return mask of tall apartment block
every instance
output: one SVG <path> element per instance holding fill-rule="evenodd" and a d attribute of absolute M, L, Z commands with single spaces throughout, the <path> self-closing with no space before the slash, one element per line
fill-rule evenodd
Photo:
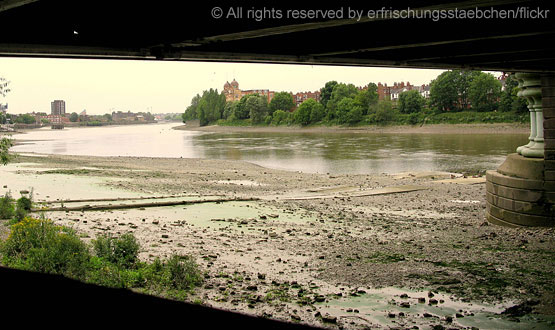
<path fill-rule="evenodd" d="M 65 115 L 66 111 L 65 106 L 65 101 L 63 100 L 53 100 L 55 101 L 51 102 L 51 114 L 54 115 L 61 115 L 61 116 Z"/>

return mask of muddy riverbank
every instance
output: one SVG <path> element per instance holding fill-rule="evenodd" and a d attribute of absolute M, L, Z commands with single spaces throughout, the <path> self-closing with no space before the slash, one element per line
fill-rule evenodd
<path fill-rule="evenodd" d="M 407 125 L 375 126 L 348 127 L 336 126 L 317 126 L 311 127 L 289 126 L 223 126 L 213 125 L 200 127 L 196 122 L 175 127 L 174 129 L 221 133 L 231 132 L 238 133 L 252 132 L 263 133 L 346 133 L 409 134 L 514 134 L 528 134 L 530 130 L 530 124 L 510 123 L 472 124 L 439 124 L 417 125 L 413 126 Z"/>
<path fill-rule="evenodd" d="M 401 328 L 442 326 L 446 328 L 492 328 L 553 327 L 555 296 L 555 231 L 551 228 L 509 228 L 494 226 L 484 221 L 485 199 L 485 177 L 464 177 L 458 173 L 403 173 L 387 175 L 337 175 L 290 172 L 264 168 L 247 162 L 224 160 L 122 157 L 56 156 L 39 157 L 29 155 L 17 157 L 16 163 L 1 168 L 0 194 L 10 191 L 17 198 L 20 190 L 32 188 L 36 202 L 64 199 L 109 199 L 128 198 L 186 196 L 181 198 L 255 198 L 259 200 L 141 208 L 83 211 L 56 211 L 45 214 L 57 223 L 72 226 L 86 241 L 108 232 L 119 235 L 130 231 L 140 240 L 142 259 L 163 258 L 175 253 L 193 255 L 205 274 L 205 282 L 187 300 L 211 306 L 261 316 L 331 328 L 362 329 L 370 327 Z"/>

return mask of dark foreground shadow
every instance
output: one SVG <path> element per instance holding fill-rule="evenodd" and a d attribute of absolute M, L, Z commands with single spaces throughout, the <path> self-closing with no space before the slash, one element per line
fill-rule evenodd
<path fill-rule="evenodd" d="M 28 272 L 0 267 L 0 285 L 1 313 L 5 324 L 11 323 L 25 328 L 30 325 L 52 325 L 58 328 L 81 328 L 86 327 L 90 329 L 99 326 L 104 329 L 123 326 L 127 329 L 134 327 L 144 328 L 146 326 L 156 329 L 167 327 L 186 329 L 319 329 L 313 327 L 261 318 L 185 303 L 134 293 L 128 290 L 107 288 L 86 284 L 59 276 Z"/>

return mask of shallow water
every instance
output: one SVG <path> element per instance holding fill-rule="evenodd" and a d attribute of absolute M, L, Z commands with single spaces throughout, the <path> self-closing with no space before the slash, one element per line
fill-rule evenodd
<path fill-rule="evenodd" d="M 524 134 L 429 134 L 322 133 L 207 133 L 171 129 L 180 123 L 162 124 L 75 128 L 60 130 L 44 128 L 13 136 L 24 143 L 11 149 L 16 152 L 76 155 L 164 157 L 177 158 L 197 158 L 243 160 L 270 168 L 316 173 L 362 173 L 366 174 L 435 171 L 458 172 L 470 172 L 497 168 L 509 153 L 515 152 L 516 147 L 526 143 L 528 135 Z"/>
<path fill-rule="evenodd" d="M 140 197 L 140 194 L 134 192 L 118 190 L 107 185 L 108 182 L 126 180 L 122 178 L 117 179 L 106 177 L 97 177 L 79 176 L 60 174 L 39 174 L 40 171 L 57 170 L 54 168 L 35 167 L 37 164 L 29 163 L 12 163 L 0 168 L 0 195 L 4 197 L 4 194 L 9 193 L 15 198 L 20 198 L 20 191 L 25 190 L 33 193 L 34 200 L 38 202 L 49 200 L 57 200 L 87 198 L 93 197 L 98 198 Z"/>
<path fill-rule="evenodd" d="M 315 221 L 317 219 L 304 211 L 294 212 L 263 205 L 255 202 L 238 202 L 207 203 L 146 208 L 142 209 L 118 209 L 106 211 L 86 211 L 87 217 L 101 221 L 106 218 L 116 218 L 122 221 L 130 221 L 139 224 L 143 219 L 156 220 L 163 224 L 170 224 L 179 222 L 201 228 L 217 228 L 240 229 L 242 220 L 247 220 L 252 227 L 253 220 L 269 222 L 270 221 L 281 221 L 291 223 L 301 223 L 311 220 Z M 53 211 L 46 214 L 56 219 L 64 217 L 65 211 Z M 109 204 L 106 202 L 100 203 L 72 203 L 70 206 L 88 204 Z M 121 201 L 113 204 L 131 204 L 138 201 Z M 178 199 L 198 200 L 199 198 L 190 197 Z M 75 214 L 82 214 L 80 211 Z"/>
<path fill-rule="evenodd" d="M 472 302 L 464 302 L 447 294 L 435 292 L 433 297 L 428 297 L 428 291 L 420 291 L 390 287 L 378 289 L 365 290 L 365 293 L 352 296 L 348 294 L 342 298 L 332 299 L 319 305 L 321 312 L 330 314 L 340 318 L 351 319 L 366 325 L 378 325 L 388 327 L 402 326 L 409 328 L 417 324 L 421 326 L 426 325 L 430 326 L 441 324 L 446 325 L 450 324 L 455 327 L 487 329 L 552 329 L 555 318 L 542 315 L 529 315 L 522 317 L 517 321 L 506 316 L 499 314 L 508 307 L 513 306 L 514 302 L 506 302 L 498 304 L 491 304 Z M 453 318 L 450 322 L 445 321 L 446 317 Z M 418 298 L 424 298 L 424 302 L 419 302 Z M 438 302 L 430 303 L 430 299 L 434 299 Z"/>

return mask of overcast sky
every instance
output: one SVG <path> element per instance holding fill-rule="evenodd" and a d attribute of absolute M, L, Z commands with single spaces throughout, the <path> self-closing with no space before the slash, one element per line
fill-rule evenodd
<path fill-rule="evenodd" d="M 50 102 L 56 99 L 63 99 L 66 103 L 66 112 L 80 112 L 85 108 L 88 114 L 99 114 L 110 113 L 114 110 L 157 113 L 182 112 L 190 103 L 192 97 L 206 89 L 215 88 L 221 91 L 225 82 L 237 79 L 240 89 L 264 89 L 293 92 L 319 90 L 326 82 L 331 80 L 363 86 L 370 82 L 391 84 L 402 81 L 417 85 L 425 84 L 436 78 L 444 70 L 352 67 L 297 65 L 197 62 L 130 61 L 73 59 L 7 58 L 0 58 L 0 76 L 9 80 L 11 91 L 0 103 L 9 103 L 8 113 L 46 112 L 50 114 Z"/>

